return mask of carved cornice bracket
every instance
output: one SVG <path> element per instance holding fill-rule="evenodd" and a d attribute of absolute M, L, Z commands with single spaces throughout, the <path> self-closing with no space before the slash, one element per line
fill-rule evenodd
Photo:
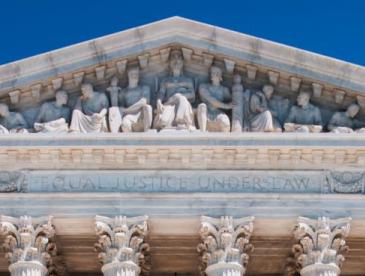
<path fill-rule="evenodd" d="M 347 252 L 348 248 L 344 239 L 349 235 L 350 229 L 350 224 L 351 218 L 343 218 L 332 220 L 326 217 L 320 217 L 317 219 L 312 219 L 304 217 L 298 217 L 298 223 L 294 230 L 294 237 L 298 242 L 294 245 L 292 249 L 294 257 L 291 262 L 291 266 L 288 267 L 288 274 L 292 274 L 296 272 L 302 275 L 327 275 L 326 273 L 331 273 L 329 275 L 339 275 L 341 265 L 345 258 L 344 258 L 343 254 Z"/>
<path fill-rule="evenodd" d="M 114 263 L 123 263 L 127 265 L 133 263 L 139 267 L 140 271 L 145 272 L 149 272 L 149 245 L 144 241 L 147 234 L 147 216 L 132 217 L 128 218 L 125 216 L 117 216 L 112 218 L 101 216 L 95 216 L 95 230 L 98 237 L 98 241 L 95 245 L 95 249 L 99 252 L 98 258 L 104 266 L 109 268 L 110 264 Z"/>
<path fill-rule="evenodd" d="M 247 217 L 238 219 L 234 219 L 229 216 L 223 216 L 219 219 L 203 216 L 201 218 L 200 236 L 202 241 L 197 248 L 202 257 L 202 262 L 200 268 L 201 274 L 215 275 L 214 271 L 215 269 L 222 270 L 222 264 L 228 264 L 227 270 L 232 270 L 233 269 L 239 271 L 239 275 L 244 274 L 248 261 L 249 256 L 247 255 L 253 250 L 253 246 L 250 243 L 250 238 L 252 234 L 254 217 Z M 235 268 L 232 267 L 233 264 Z"/>

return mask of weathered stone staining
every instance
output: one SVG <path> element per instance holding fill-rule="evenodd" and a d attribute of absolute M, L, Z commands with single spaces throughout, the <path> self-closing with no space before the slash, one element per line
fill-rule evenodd
<path fill-rule="evenodd" d="M 160 130 L 170 128 L 191 130 L 195 129 L 194 113 L 192 108 L 192 104 L 195 100 L 195 94 L 194 83 L 192 79 L 183 75 L 183 71 L 184 63 L 183 56 L 180 50 L 172 50 L 169 65 L 170 67 L 171 75 L 163 80 L 160 85 L 156 107 L 156 114 L 154 122 L 154 127 Z"/>
<path fill-rule="evenodd" d="M 38 115 L 34 124 L 34 128 L 36 132 L 49 133 L 49 132 L 54 133 L 68 133 L 68 123 L 70 119 L 70 108 L 66 105 L 68 101 L 68 97 L 67 92 L 59 90 L 56 94 L 56 101 L 43 103 L 41 107 Z"/>
<path fill-rule="evenodd" d="M 231 95 L 229 89 L 221 84 L 222 80 L 222 70 L 216 66 L 211 66 L 210 73 L 211 83 L 201 84 L 199 88 L 199 94 L 201 99 L 203 103 L 199 104 L 197 114 L 198 121 L 200 130 L 203 131 L 207 131 L 230 132 L 230 120 L 227 114 L 223 110 L 232 110 Z"/>
<path fill-rule="evenodd" d="M 315 106 L 310 103 L 310 97 L 311 97 L 309 92 L 301 91 L 297 98 L 297 105 L 293 105 L 286 120 L 284 127 L 286 132 L 302 132 L 307 133 L 312 132 L 316 133 L 317 132 L 321 132 L 323 128 L 322 123 L 321 113 L 318 107 Z"/>
<path fill-rule="evenodd" d="M 5 104 L 0 104 L 0 133 L 2 134 L 17 133 L 27 133 L 27 124 L 25 120 L 21 114 L 17 112 L 10 112 L 8 106 Z"/>
<path fill-rule="evenodd" d="M 88 133 L 92 133 L 107 132 L 107 124 L 106 120 L 107 108 L 109 107 L 109 103 L 107 98 L 105 94 L 99 93 L 94 91 L 92 85 L 87 83 L 82 85 L 81 90 L 82 94 L 79 98 L 72 114 L 72 119 L 70 127 L 70 130 L 74 132 Z"/>

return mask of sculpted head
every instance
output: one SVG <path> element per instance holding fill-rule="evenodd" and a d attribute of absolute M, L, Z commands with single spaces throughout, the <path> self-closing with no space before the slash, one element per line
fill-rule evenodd
<path fill-rule="evenodd" d="M 183 58 L 182 52 L 180 50 L 174 49 L 176 50 L 172 50 L 170 54 L 170 64 L 169 62 L 171 73 L 172 71 L 173 76 L 179 76 L 182 74 L 183 70 L 184 63 Z"/>
<path fill-rule="evenodd" d="M 299 106 L 304 107 L 308 105 L 310 100 L 311 95 L 310 92 L 302 91 L 301 91 L 298 96 L 297 98 L 297 102 Z"/>
<path fill-rule="evenodd" d="M 62 106 L 67 104 L 68 99 L 68 95 L 66 91 L 60 90 L 58 91 L 57 91 L 55 96 L 56 98 L 56 103 L 58 106 Z"/>
<path fill-rule="evenodd" d="M 134 67 L 128 70 L 128 79 L 129 87 L 133 88 L 138 86 L 139 78 L 139 69 L 138 67 Z"/>
<path fill-rule="evenodd" d="M 94 90 L 93 92 L 93 87 L 90 83 L 86 83 L 81 86 L 81 92 L 84 99 L 88 99 L 92 97 Z"/>
<path fill-rule="evenodd" d="M 0 117 L 5 117 L 9 114 L 9 110 L 7 105 L 3 103 L 0 103 Z"/>
<path fill-rule="evenodd" d="M 211 80 L 214 86 L 215 85 L 220 85 L 220 83 L 222 80 L 222 71 L 219 67 L 215 66 L 212 66 L 210 70 L 210 74 Z"/>
<path fill-rule="evenodd" d="M 236 84 L 241 84 L 242 80 L 242 76 L 241 78 L 240 74 L 235 74 L 233 77 L 233 83 Z"/>
<path fill-rule="evenodd" d="M 113 76 L 112 80 L 111 78 L 111 83 L 110 84 L 112 87 L 116 87 L 118 84 L 118 78 L 115 76 Z"/>
<path fill-rule="evenodd" d="M 264 85 L 263 87 L 263 91 L 265 95 L 265 96 L 267 99 L 271 99 L 272 96 L 274 91 L 274 87 L 271 85 Z"/>
<path fill-rule="evenodd" d="M 358 113 L 360 110 L 360 106 L 356 104 L 351 104 L 347 109 L 346 114 L 347 112 L 347 114 L 350 118 L 354 118 Z"/>

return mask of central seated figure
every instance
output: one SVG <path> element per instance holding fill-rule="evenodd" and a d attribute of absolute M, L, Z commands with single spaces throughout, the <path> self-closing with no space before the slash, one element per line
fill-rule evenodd
<path fill-rule="evenodd" d="M 172 50 L 170 57 L 170 62 L 169 64 L 172 75 L 164 79 L 161 83 L 157 98 L 156 115 L 154 121 L 154 127 L 159 130 L 168 128 L 181 129 L 194 130 L 195 126 L 193 109 L 191 104 L 195 101 L 195 96 L 194 83 L 192 79 L 183 75 L 183 69 L 184 63 L 181 51 L 177 50 Z"/>
<path fill-rule="evenodd" d="M 152 120 L 152 108 L 150 104 L 150 90 L 149 86 L 139 84 L 139 67 L 135 67 L 128 70 L 128 87 L 121 89 L 117 87 L 117 78 L 113 78 L 111 86 L 107 89 L 110 93 L 112 106 L 109 110 L 109 124 L 112 133 L 117 133 L 120 127 L 123 132 L 146 132 L 151 128 Z"/>
<path fill-rule="evenodd" d="M 106 118 L 107 110 L 109 103 L 107 98 L 105 94 L 99 93 L 94 91 L 92 85 L 87 83 L 81 86 L 81 91 L 82 95 L 80 96 L 74 109 L 72 115 L 72 119 L 70 129 L 72 132 L 91 133 L 107 132 L 108 131 Z"/>

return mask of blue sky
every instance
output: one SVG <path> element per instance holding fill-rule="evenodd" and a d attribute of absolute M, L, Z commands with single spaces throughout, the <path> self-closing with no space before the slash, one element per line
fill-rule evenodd
<path fill-rule="evenodd" d="M 151 0 L 147 1 L 143 0 L 61 0 L 2 0 L 0 6 L 0 65 L 9 62 L 44 52 L 112 33 L 172 16 L 177 15 L 245 33 L 359 64 L 365 65 L 365 1 L 361 0 L 273 0 L 247 1 L 213 0 L 209 1 L 189 0 L 171 1 Z"/>

